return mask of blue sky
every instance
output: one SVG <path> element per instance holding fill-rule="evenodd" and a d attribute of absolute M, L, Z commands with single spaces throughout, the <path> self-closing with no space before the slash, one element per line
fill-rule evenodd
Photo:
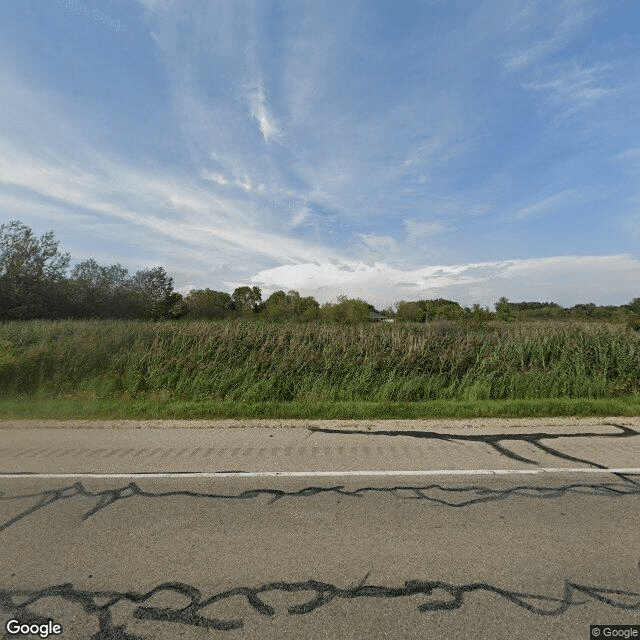
<path fill-rule="evenodd" d="M 207 0 L 4 0 L 0 5 L 0 221 L 20 219 L 40 234 L 52 228 L 75 262 L 93 257 L 102 264 L 121 263 L 133 270 L 164 265 L 180 291 L 207 287 L 228 291 L 245 284 L 261 286 L 264 296 L 277 289 L 295 289 L 322 302 L 343 294 L 361 297 L 381 308 L 400 300 L 442 297 L 490 306 L 503 294 L 512 300 L 551 300 L 568 306 L 577 303 L 624 304 L 640 293 L 640 4 L 631 0 L 489 0 L 222 2 Z"/>

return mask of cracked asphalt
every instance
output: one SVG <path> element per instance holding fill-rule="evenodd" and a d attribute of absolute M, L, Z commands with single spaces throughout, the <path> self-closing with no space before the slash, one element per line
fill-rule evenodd
<path fill-rule="evenodd" d="M 589 638 L 589 624 L 640 624 L 640 472 L 614 473 L 607 470 L 640 468 L 640 418 L 475 421 L 324 421 L 115 422 L 0 422 L 0 536 L 0 629 L 11 617 L 33 625 L 50 618 L 63 626 L 63 638 L 117 639 L 154 638 Z M 304 477 L 158 477 L 139 474 L 223 471 L 268 472 L 309 472 Z M 410 476 L 339 476 L 342 471 L 404 471 L 429 472 Z M 504 475 L 473 475 L 473 471 L 504 470 Z M 314 476 L 320 471 L 333 471 L 333 476 Z"/>

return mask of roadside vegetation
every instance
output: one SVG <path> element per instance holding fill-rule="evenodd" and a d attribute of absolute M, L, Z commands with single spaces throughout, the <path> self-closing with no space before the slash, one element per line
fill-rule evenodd
<path fill-rule="evenodd" d="M 530 415 L 576 413 L 575 407 L 613 406 L 602 401 L 636 402 L 635 413 L 640 407 L 640 334 L 623 326 L 581 323 L 508 323 L 497 321 L 477 328 L 461 323 L 404 324 L 368 323 L 349 325 L 318 323 L 235 321 L 93 321 L 12 322 L 0 324 L 0 393 L 6 413 L 31 409 L 41 415 L 43 403 L 61 402 L 80 415 L 101 406 L 157 417 L 240 415 L 328 415 L 333 412 L 349 417 L 368 413 L 398 417 L 419 412 L 437 411 L 441 415 L 459 412 L 463 404 L 473 416 L 482 410 L 516 414 L 526 405 Z M 16 409 L 22 399 L 26 409 Z"/>
<path fill-rule="evenodd" d="M 231 293 L 202 289 L 183 296 L 173 291 L 173 282 L 161 266 L 131 274 L 121 265 L 102 266 L 91 260 L 80 263 L 67 275 L 71 257 L 60 252 L 52 231 L 37 239 L 27 226 L 15 220 L 0 227 L 0 417 L 309 417 L 445 417 L 543 415 L 640 415 L 640 297 L 623 306 L 598 306 L 591 303 L 565 308 L 550 302 L 513 302 L 501 297 L 493 311 L 476 305 L 468 309 L 449 299 L 401 301 L 382 312 L 360 299 L 343 296 L 323 305 L 294 291 L 276 291 L 263 301 L 260 287 L 241 286 Z"/>

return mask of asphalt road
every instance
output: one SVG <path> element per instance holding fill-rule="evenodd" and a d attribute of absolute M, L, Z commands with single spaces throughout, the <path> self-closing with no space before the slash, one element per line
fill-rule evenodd
<path fill-rule="evenodd" d="M 0 424 L 0 630 L 10 618 L 37 625 L 49 619 L 62 626 L 64 639 L 345 638 L 589 638 L 589 624 L 640 624 L 640 420 L 623 418 L 598 421 L 531 421 L 530 427 L 519 423 L 435 425 L 427 422 L 315 423 L 295 428 L 276 426 L 204 429 L 165 423 L 136 428 L 131 425 Z"/>

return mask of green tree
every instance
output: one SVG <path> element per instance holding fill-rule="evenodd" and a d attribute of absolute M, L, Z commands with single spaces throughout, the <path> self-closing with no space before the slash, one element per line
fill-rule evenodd
<path fill-rule="evenodd" d="M 368 321 L 369 317 L 369 305 L 364 301 L 358 298 L 352 299 L 344 295 L 340 295 L 337 299 L 337 304 L 325 303 L 320 310 L 320 315 L 326 320 L 336 322 L 349 324 Z"/>
<path fill-rule="evenodd" d="M 208 288 L 203 290 L 193 290 L 188 293 L 184 300 L 186 308 L 186 316 L 190 318 L 201 318 L 220 319 L 230 316 L 233 304 L 231 296 L 229 293 L 212 290 Z"/>
<path fill-rule="evenodd" d="M 70 254 L 61 252 L 53 231 L 49 231 L 38 238 L 28 226 L 17 220 L 0 225 L 0 319 L 25 319 L 41 317 L 63 317 L 68 311 L 65 307 L 65 275 L 70 262 Z"/>
<path fill-rule="evenodd" d="M 316 317 L 319 307 L 318 302 L 312 297 L 302 297 L 298 291 L 291 290 L 286 293 L 281 290 L 272 293 L 260 306 L 260 310 L 265 317 L 273 319 L 289 319 L 310 320 Z"/>
<path fill-rule="evenodd" d="M 441 298 L 431 300 L 422 300 L 418 302 L 419 306 L 424 310 L 426 314 L 425 321 L 432 321 L 437 319 L 456 320 L 461 320 L 464 316 L 464 311 L 458 302 Z"/>
<path fill-rule="evenodd" d="M 243 286 L 235 289 L 232 295 L 232 297 L 234 308 L 242 314 L 247 314 L 254 313 L 258 310 L 258 306 L 262 299 L 260 287 L 255 286 L 253 287 Z"/>
<path fill-rule="evenodd" d="M 64 278 L 70 262 L 70 253 L 60 253 L 59 242 L 55 238 L 54 232 L 50 231 L 37 238 L 28 226 L 16 219 L 0 226 L 0 277 L 11 279 L 23 278 L 28 279 L 50 281 L 60 281 Z"/>
<path fill-rule="evenodd" d="M 133 290 L 140 298 L 142 305 L 144 317 L 155 320 L 172 317 L 171 312 L 172 306 L 178 301 L 173 294 L 173 279 L 167 275 L 166 271 L 161 267 L 141 270 L 136 273 L 132 279 Z"/>
<path fill-rule="evenodd" d="M 579 304 L 575 305 L 569 310 L 571 315 L 576 317 L 583 318 L 591 318 L 593 317 L 597 307 L 594 303 L 588 303 L 586 304 Z"/>
<path fill-rule="evenodd" d="M 466 315 L 470 322 L 474 325 L 479 326 L 492 319 L 493 315 L 489 308 L 483 308 L 480 304 L 476 303 L 470 309 L 466 309 Z"/>
<path fill-rule="evenodd" d="M 266 317 L 273 319 L 283 319 L 293 314 L 286 292 L 279 290 L 274 292 L 263 302 L 261 306 Z"/>
<path fill-rule="evenodd" d="M 297 315 L 300 319 L 307 321 L 317 319 L 320 307 L 319 303 L 311 296 L 297 298 L 295 302 L 295 307 Z"/>
<path fill-rule="evenodd" d="M 368 304 L 360 298 L 348 299 L 342 302 L 341 304 L 344 321 L 348 323 L 352 323 L 365 322 L 369 320 L 370 309 Z"/>
<path fill-rule="evenodd" d="M 512 321 L 515 317 L 512 311 L 511 306 L 507 298 L 503 296 L 495 303 L 495 307 L 497 319 L 507 321 Z"/>
<path fill-rule="evenodd" d="M 426 312 L 418 302 L 414 301 L 409 302 L 405 301 L 396 302 L 396 319 L 400 322 L 425 322 L 426 316 Z"/>
<path fill-rule="evenodd" d="M 173 292 L 165 299 L 166 309 L 164 317 L 171 319 L 177 319 L 185 316 L 188 310 L 181 293 Z"/>
<path fill-rule="evenodd" d="M 640 297 L 637 297 L 630 301 L 626 306 L 628 308 L 636 314 L 640 316 Z"/>
<path fill-rule="evenodd" d="M 100 265 L 92 258 L 77 264 L 71 271 L 70 289 L 76 317 L 129 318 L 141 316 L 143 312 L 143 304 L 127 268 L 119 264 L 108 266 Z"/>

